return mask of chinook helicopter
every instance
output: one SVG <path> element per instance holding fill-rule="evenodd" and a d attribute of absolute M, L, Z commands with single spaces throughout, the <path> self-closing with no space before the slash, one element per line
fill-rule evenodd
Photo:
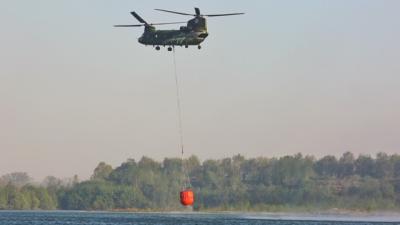
<path fill-rule="evenodd" d="M 154 10 L 170 13 L 188 16 L 194 16 L 194 18 L 186 22 L 158 23 L 148 23 L 135 12 L 131 12 L 131 15 L 135 17 L 141 24 L 129 25 L 116 25 L 113 27 L 144 27 L 144 32 L 138 40 L 138 42 L 144 45 L 150 45 L 154 46 L 156 50 L 160 50 L 160 46 L 168 46 L 168 51 L 172 51 L 174 46 L 185 46 L 186 49 L 191 45 L 197 45 L 199 50 L 201 48 L 201 44 L 209 35 L 207 31 L 207 25 L 205 17 L 213 17 L 228 16 L 241 15 L 245 13 L 210 14 L 204 15 L 200 13 L 200 9 L 195 7 L 195 14 L 185 13 L 161 9 L 156 9 Z M 185 26 L 181 26 L 179 30 L 158 30 L 154 27 L 157 25 L 181 24 L 186 23 L 188 24 Z"/>

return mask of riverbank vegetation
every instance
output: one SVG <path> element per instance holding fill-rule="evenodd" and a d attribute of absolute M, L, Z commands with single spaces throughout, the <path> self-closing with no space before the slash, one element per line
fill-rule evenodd
<path fill-rule="evenodd" d="M 339 158 L 328 156 L 318 159 L 300 154 L 278 158 L 267 158 L 263 157 L 247 159 L 239 155 L 229 158 L 200 162 L 196 155 L 186 159 L 184 164 L 189 174 L 196 197 L 195 210 L 289 211 L 294 210 L 324 210 L 335 209 L 368 211 L 373 210 L 400 210 L 400 156 L 380 153 L 373 157 L 366 155 L 355 156 L 348 151 Z M 179 194 L 183 177 L 181 160 L 176 158 L 166 158 L 160 163 L 146 156 L 137 161 L 131 158 L 115 169 L 103 162 L 95 168 L 91 179 L 79 182 L 76 176 L 68 180 L 63 180 L 53 177 L 48 177 L 40 184 L 35 184 L 26 173 L 16 173 L 4 175 L 0 179 L 0 209 L 54 209 L 77 210 L 173 210 L 180 209 Z"/>

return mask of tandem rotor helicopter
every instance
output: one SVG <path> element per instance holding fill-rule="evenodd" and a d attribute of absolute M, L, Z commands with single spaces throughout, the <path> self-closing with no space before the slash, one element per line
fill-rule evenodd
<path fill-rule="evenodd" d="M 215 17 L 228 16 L 241 15 L 245 13 L 241 13 L 211 14 L 202 15 L 199 8 L 195 8 L 195 14 L 178 12 L 168 10 L 160 9 L 156 9 L 154 10 L 170 13 L 188 16 L 193 16 L 196 17 L 186 22 L 158 23 L 148 23 L 135 12 L 131 12 L 131 15 L 135 17 L 141 24 L 129 25 L 116 25 L 113 27 L 140 27 L 144 26 L 144 32 L 138 40 L 138 42 L 144 45 L 150 45 L 154 46 L 156 50 L 160 50 L 160 46 L 168 46 L 168 51 L 172 51 L 174 46 L 185 46 L 186 49 L 191 45 L 197 45 L 198 49 L 202 49 L 200 44 L 208 37 L 206 18 L 204 17 Z M 182 24 L 187 22 L 187 26 L 181 26 L 179 30 L 158 30 L 154 27 L 157 25 Z"/>

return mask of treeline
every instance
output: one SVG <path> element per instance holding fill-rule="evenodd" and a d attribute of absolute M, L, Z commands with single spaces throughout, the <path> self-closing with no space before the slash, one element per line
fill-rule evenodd
<path fill-rule="evenodd" d="M 56 201 L 57 198 L 55 196 L 51 196 L 45 188 L 41 187 L 36 187 L 29 185 L 27 185 L 21 188 L 16 188 L 18 187 L 12 185 L 8 185 L 4 187 L 0 187 L 0 209 L 5 210 L 20 210 L 18 209 L 27 210 L 35 210 L 40 209 L 47 210 L 56 209 L 57 206 Z"/>
<path fill-rule="evenodd" d="M 6 174 L 0 177 L 0 210 L 51 210 L 59 208 L 58 205 L 58 195 L 61 190 L 71 189 L 77 183 L 77 175 L 70 179 L 61 180 L 51 176 L 47 177 L 41 184 L 35 184 L 32 178 L 26 173 L 15 172 L 17 173 Z"/>
<path fill-rule="evenodd" d="M 278 158 L 267 158 L 263 157 L 247 159 L 239 155 L 219 160 L 207 160 L 201 163 L 195 155 L 183 161 L 189 174 L 196 197 L 195 210 L 266 210 L 270 211 L 291 210 L 325 210 L 334 208 L 356 210 L 400 210 L 400 156 L 380 153 L 373 157 L 366 155 L 356 157 L 348 151 L 340 157 L 326 156 L 318 160 L 311 156 L 304 156 L 300 154 Z M 30 184 L 18 185 L 0 180 L 0 209 L 49 209 L 86 210 L 179 210 L 179 193 L 184 178 L 182 172 L 182 160 L 175 158 L 168 158 L 158 162 L 150 158 L 144 157 L 138 161 L 130 159 L 115 169 L 103 162 L 96 167 L 90 180 L 79 182 L 75 178 L 70 182 L 64 183 L 54 177 L 41 185 L 35 187 Z M 15 199 L 22 203 L 15 204 Z"/>

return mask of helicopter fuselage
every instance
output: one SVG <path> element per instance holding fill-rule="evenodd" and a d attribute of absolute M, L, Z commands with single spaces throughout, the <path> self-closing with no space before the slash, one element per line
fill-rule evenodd
<path fill-rule="evenodd" d="M 183 15 L 194 16 L 194 18 L 186 22 L 152 23 L 148 23 L 135 12 L 133 11 L 130 13 L 142 24 L 128 25 L 115 25 L 115 27 L 140 27 L 144 26 L 144 32 L 141 37 L 138 38 L 139 43 L 146 45 L 150 45 L 155 46 L 155 50 L 160 50 L 160 46 L 168 46 L 168 51 L 172 51 L 174 46 L 183 46 L 187 47 L 190 45 L 197 45 L 199 50 L 201 48 L 200 44 L 208 37 L 207 26 L 207 22 L 205 17 L 215 17 L 224 16 L 241 15 L 245 13 L 212 14 L 208 14 L 204 15 L 200 13 L 200 9 L 195 7 L 195 14 L 184 13 L 167 10 L 160 9 L 156 9 L 156 10 L 165 12 L 178 14 Z M 187 26 L 183 26 L 178 30 L 157 30 L 154 25 L 162 25 L 179 24 L 181 23 L 187 23 Z"/>
<path fill-rule="evenodd" d="M 139 43 L 146 45 L 161 46 L 179 46 L 200 45 L 208 36 L 207 28 L 205 18 L 197 17 L 192 19 L 187 22 L 187 26 L 183 26 L 178 30 L 158 30 L 153 26 L 145 26 L 145 31 L 142 36 L 138 39 Z"/>
<path fill-rule="evenodd" d="M 204 41 L 207 38 L 208 34 L 206 31 L 193 31 L 182 29 L 180 30 L 149 30 L 144 32 L 142 36 L 138 39 L 139 43 L 146 45 L 161 46 L 181 46 L 198 45 Z"/>

